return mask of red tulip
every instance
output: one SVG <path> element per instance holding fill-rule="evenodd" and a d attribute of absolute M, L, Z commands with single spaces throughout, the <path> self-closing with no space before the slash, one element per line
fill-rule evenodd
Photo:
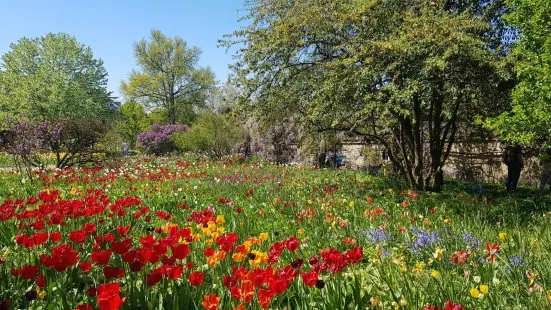
<path fill-rule="evenodd" d="M 80 269 L 84 272 L 86 272 L 90 271 L 92 267 L 92 263 L 88 261 L 83 261 L 85 262 L 80 262 L 78 265 Z"/>
<path fill-rule="evenodd" d="M 43 288 L 45 288 L 47 285 L 45 276 L 41 275 L 40 275 L 36 277 L 36 279 L 38 287 Z"/>
<path fill-rule="evenodd" d="M 86 240 L 87 236 L 87 234 L 85 231 L 81 230 L 75 230 L 70 233 L 69 238 L 72 241 L 76 243 L 82 243 Z"/>
<path fill-rule="evenodd" d="M 124 301 L 120 296 L 120 285 L 117 283 L 107 283 L 109 284 L 99 285 L 98 288 L 98 293 L 97 297 L 98 307 L 102 310 L 115 310 L 119 309 L 122 305 Z"/>
<path fill-rule="evenodd" d="M 116 229 L 120 236 L 124 236 L 125 235 L 129 232 L 131 227 L 129 226 L 122 226 L 118 225 Z"/>
<path fill-rule="evenodd" d="M 307 273 L 302 273 L 302 279 L 305 285 L 311 287 L 315 286 L 319 276 L 318 272 L 312 271 Z"/>
<path fill-rule="evenodd" d="M 204 281 L 204 275 L 202 272 L 198 271 L 194 272 L 192 272 L 189 277 L 189 279 L 190 283 L 194 286 L 198 286 L 202 284 Z"/>
<path fill-rule="evenodd" d="M 103 273 L 105 277 L 105 278 L 109 279 L 110 278 L 121 278 L 125 275 L 125 271 L 124 269 L 119 267 L 105 266 L 103 269 Z"/>
<path fill-rule="evenodd" d="M 79 305 L 74 309 L 76 310 L 93 310 L 93 309 L 92 305 L 87 303 L 88 304 L 83 304 Z"/>
<path fill-rule="evenodd" d="M 184 259 L 189 255 L 190 251 L 189 245 L 185 244 L 181 244 L 176 246 L 171 247 L 172 253 L 172 257 L 176 259 Z"/>
<path fill-rule="evenodd" d="M 29 280 L 35 278 L 38 274 L 38 265 L 28 265 L 20 269 L 19 273 L 22 278 L 26 280 Z"/>
<path fill-rule="evenodd" d="M 106 265 L 109 263 L 112 252 L 111 250 L 103 250 L 105 251 L 93 252 L 91 255 L 92 260 L 99 265 Z"/>
<path fill-rule="evenodd" d="M 49 236 L 50 240 L 55 243 L 56 242 L 60 241 L 61 237 L 61 233 L 60 232 L 56 232 L 54 233 L 50 233 Z"/>
<path fill-rule="evenodd" d="M 32 239 L 34 243 L 34 245 L 40 245 L 44 243 L 48 240 L 48 233 L 46 232 L 42 232 L 44 233 L 35 233 L 32 237 Z"/>
<path fill-rule="evenodd" d="M 165 266 L 165 274 L 168 278 L 172 279 L 176 279 L 180 278 L 183 272 L 183 267 L 182 265 L 179 265 L 175 266 Z"/>
<path fill-rule="evenodd" d="M 131 247 L 132 243 L 132 239 L 128 238 L 124 240 L 119 242 L 115 241 L 114 240 L 111 244 L 111 249 L 116 253 L 120 255 L 121 255 L 129 251 Z"/>
<path fill-rule="evenodd" d="M 146 282 L 148 286 L 152 286 L 156 284 L 161 281 L 162 277 L 164 272 L 162 267 L 160 267 L 150 272 L 152 273 L 147 274 L 146 278 Z"/>

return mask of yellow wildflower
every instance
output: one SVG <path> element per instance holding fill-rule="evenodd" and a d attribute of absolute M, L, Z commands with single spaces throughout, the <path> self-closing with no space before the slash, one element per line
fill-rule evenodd
<path fill-rule="evenodd" d="M 432 270 L 431 272 L 431 276 L 436 279 L 440 278 L 440 273 L 436 270 Z"/>
<path fill-rule="evenodd" d="M 297 233 L 299 236 L 303 235 L 305 231 L 303 231 L 305 230 L 301 228 L 299 229 L 298 229 Z"/>
<path fill-rule="evenodd" d="M 349 207 L 354 207 L 355 203 L 353 199 L 352 201 L 349 202 Z"/>
<path fill-rule="evenodd" d="M 507 235 L 507 233 L 505 232 L 500 232 L 499 235 L 499 239 L 504 240 L 506 239 Z"/>

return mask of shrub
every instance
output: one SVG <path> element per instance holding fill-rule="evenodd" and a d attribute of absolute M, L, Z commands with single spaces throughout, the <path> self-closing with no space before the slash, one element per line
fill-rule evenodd
<path fill-rule="evenodd" d="M 7 122 L 9 129 L 2 132 L 1 137 L 1 147 L 13 158 L 16 168 L 22 175 L 24 169 L 31 182 L 33 181 L 32 174 L 32 167 L 41 165 L 40 158 L 40 154 L 49 151 L 52 147 L 60 138 L 62 128 L 60 124 L 40 121 L 33 119 L 28 119 L 23 118 L 19 119 L 8 119 Z"/>
<path fill-rule="evenodd" d="M 138 145 L 143 148 L 145 152 L 153 154 L 158 155 L 166 154 L 176 150 L 176 145 L 170 138 L 171 135 L 177 133 L 185 132 L 188 128 L 184 125 L 180 125 L 168 124 L 164 125 L 158 124 L 154 124 L 150 126 L 149 130 L 138 135 L 137 140 Z"/>
<path fill-rule="evenodd" d="M 230 155 L 236 148 L 237 145 L 243 141 L 244 137 L 242 129 L 234 121 L 223 115 L 216 114 L 210 111 L 200 113 L 196 123 L 192 126 L 190 130 L 184 133 L 178 133 L 172 137 L 177 147 L 184 151 L 195 152 L 206 155 L 213 158 L 219 158 L 226 155 Z"/>

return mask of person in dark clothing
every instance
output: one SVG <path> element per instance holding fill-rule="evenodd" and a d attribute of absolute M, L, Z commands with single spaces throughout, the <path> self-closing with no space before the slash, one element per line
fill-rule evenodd
<path fill-rule="evenodd" d="M 507 146 L 503 154 L 503 163 L 507 165 L 508 173 L 506 183 L 506 187 L 508 194 L 516 190 L 520 176 L 521 171 L 524 167 L 524 164 L 522 156 L 522 148 L 518 145 L 513 147 L 511 146 Z"/>
<path fill-rule="evenodd" d="M 540 163 L 542 172 L 541 176 L 539 189 L 542 194 L 545 190 L 545 186 L 549 185 L 549 190 L 551 193 L 551 148 L 547 148 L 541 156 L 540 159 L 541 159 Z"/>

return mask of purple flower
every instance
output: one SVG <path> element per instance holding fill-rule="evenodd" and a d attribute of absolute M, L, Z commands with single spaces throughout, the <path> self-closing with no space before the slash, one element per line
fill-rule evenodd
<path fill-rule="evenodd" d="M 511 256 L 509 259 L 510 265 L 516 267 L 520 267 L 524 266 L 525 262 L 523 261 L 525 260 L 518 256 Z"/>
<path fill-rule="evenodd" d="M 482 242 L 482 241 L 476 238 L 474 234 L 467 233 L 463 233 L 462 236 L 469 250 L 473 250 L 478 248 L 481 246 Z"/>
<path fill-rule="evenodd" d="M 438 232 L 434 231 L 430 232 L 426 230 L 413 227 L 411 230 L 414 236 L 414 240 L 410 243 L 411 251 L 412 253 L 417 254 L 423 249 L 429 247 L 433 244 L 440 240 L 440 236 Z"/>
<path fill-rule="evenodd" d="M 154 124 L 150 126 L 149 130 L 138 135 L 137 138 L 138 145 L 142 147 L 146 152 L 156 154 L 165 154 L 173 151 L 177 148 L 174 143 L 169 136 L 175 133 L 188 131 L 186 125 L 178 125 L 170 124 L 164 125 L 158 124 Z"/>
<path fill-rule="evenodd" d="M 393 237 L 382 229 L 376 229 L 372 230 L 365 230 L 360 232 L 361 236 L 366 238 L 368 242 L 375 244 L 376 243 L 389 242 L 393 240 Z"/>

